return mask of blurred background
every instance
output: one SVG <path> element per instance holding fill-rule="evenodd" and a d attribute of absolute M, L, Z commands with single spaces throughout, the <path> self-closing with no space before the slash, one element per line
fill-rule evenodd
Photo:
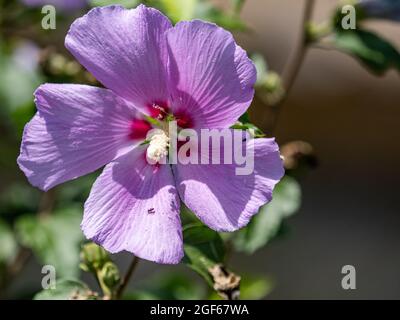
<path fill-rule="evenodd" d="M 400 299 L 400 205 L 398 199 L 400 170 L 399 125 L 400 80 L 398 70 L 389 70 L 382 76 L 373 75 L 352 57 L 337 50 L 327 50 L 310 46 L 288 97 L 282 104 L 280 113 L 272 132 L 270 112 L 264 104 L 255 102 L 250 111 L 250 120 L 268 135 L 274 135 L 280 145 L 296 140 L 303 140 L 311 144 L 318 160 L 318 166 L 298 179 L 302 192 L 301 208 L 285 222 L 285 232 L 252 255 L 234 253 L 229 265 L 237 274 L 256 274 L 269 278 L 269 283 L 263 287 L 268 299 Z M 24 230 L 29 234 L 36 232 L 28 221 L 16 223 L 17 218 L 46 206 L 53 197 L 41 197 L 41 193 L 30 186 L 16 164 L 22 127 L 34 113 L 31 93 L 43 81 L 95 83 L 62 48 L 65 33 L 74 17 L 82 15 L 82 11 L 69 11 L 58 18 L 57 29 L 39 36 L 41 14 L 39 9 L 25 7 L 16 1 L 12 4 L 6 4 L 15 11 L 2 10 L 1 14 L 0 65 L 0 217 L 4 222 L 0 229 L 0 246 L 7 249 L 3 255 L 11 255 L 18 247 L 2 234 L 2 230 Z M 250 53 L 256 52 L 264 57 L 270 69 L 280 74 L 301 36 L 304 1 L 282 0 L 246 0 L 239 16 L 247 28 L 233 31 L 237 42 Z M 28 298 L 40 289 L 42 257 L 28 253 L 19 258 L 24 263 L 11 283 L 4 288 L 4 297 Z M 81 209 L 95 175 L 68 183 L 57 191 L 57 210 L 76 210 L 76 214 L 70 216 L 71 227 L 69 230 L 64 221 L 59 221 L 67 234 L 78 233 Z M 133 289 L 155 274 L 178 271 L 193 277 L 183 266 L 170 267 L 142 261 L 130 284 Z M 400 25 L 392 21 L 372 20 L 364 23 L 364 27 L 382 36 L 400 49 Z M 312 17 L 316 23 L 329 20 L 339 3 L 334 0 L 316 0 Z M 343 265 L 354 265 L 357 273 L 357 290 L 343 290 L 341 286 Z M 113 256 L 122 271 L 126 269 L 130 259 L 128 254 L 123 253 Z M 230 1 L 218 0 L 211 3 L 221 10 L 229 10 Z M 34 241 L 20 234 L 17 238 L 24 244 Z M 11 21 L 19 26 L 9 30 L 5 21 Z M 65 264 L 70 265 L 80 263 L 73 256 Z M 79 234 L 72 238 L 73 245 L 81 241 Z M 89 275 L 83 273 L 83 279 L 95 284 Z M 69 244 L 56 244 L 59 249 Z M 37 244 L 42 247 L 46 240 Z M 56 236 L 63 238 L 62 232 Z"/>

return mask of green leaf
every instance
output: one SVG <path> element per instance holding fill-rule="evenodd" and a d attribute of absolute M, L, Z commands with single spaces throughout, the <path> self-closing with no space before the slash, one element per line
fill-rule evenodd
<path fill-rule="evenodd" d="M 262 131 L 262 130 L 258 128 L 258 127 L 251 123 L 239 123 L 241 122 L 237 123 L 230 127 L 233 129 L 239 130 L 243 130 L 248 131 L 249 134 L 254 138 L 260 138 L 265 137 L 265 135 Z"/>
<path fill-rule="evenodd" d="M 234 31 L 246 31 L 247 27 L 244 22 L 240 20 L 240 18 L 236 15 L 228 15 L 221 10 L 214 8 L 213 8 L 208 11 L 208 14 L 204 17 L 208 20 L 213 22 L 226 29 Z"/>
<path fill-rule="evenodd" d="M 259 300 L 264 298 L 270 293 L 271 293 L 274 287 L 274 283 L 272 279 L 268 277 L 262 276 L 243 276 L 241 281 L 240 288 L 240 298 L 244 300 Z"/>
<path fill-rule="evenodd" d="M 184 274 L 176 272 L 165 272 L 155 276 L 147 280 L 141 288 L 133 292 L 126 294 L 123 298 L 127 300 L 195 300 L 204 298 L 205 292 L 205 287 L 200 285 L 200 284 Z"/>
<path fill-rule="evenodd" d="M 245 130 L 254 138 L 258 138 L 265 137 L 265 134 L 258 127 L 251 123 L 250 116 L 249 118 L 249 113 L 246 111 L 239 119 L 239 121 L 232 126 L 231 127 L 232 129 L 241 130 Z"/>
<path fill-rule="evenodd" d="M 62 188 L 57 190 L 59 205 L 60 207 L 64 207 L 69 206 L 72 202 L 79 203 L 83 203 L 88 197 L 92 186 L 98 176 L 101 172 L 97 171 L 89 175 L 72 180 L 63 184 Z"/>
<path fill-rule="evenodd" d="M 186 21 L 194 19 L 200 19 L 213 22 L 226 29 L 233 30 L 247 30 L 245 25 L 236 14 L 229 14 L 214 6 L 212 2 L 208 0 L 148 0 L 149 4 L 158 8 L 162 11 L 175 23 L 182 21 Z"/>
<path fill-rule="evenodd" d="M 301 201 L 301 190 L 299 185 L 295 179 L 288 176 L 285 176 L 275 188 L 272 201 L 268 204 L 262 207 L 257 215 L 253 217 L 248 226 L 238 232 L 234 238 L 233 242 L 236 249 L 250 254 L 261 248 L 271 241 L 278 233 L 280 229 L 283 220 L 292 215 L 299 209 Z"/>
<path fill-rule="evenodd" d="M 23 216 L 18 219 L 16 223 L 16 229 L 20 242 L 26 247 L 31 248 L 39 260 L 44 264 L 48 264 L 52 265 L 56 268 L 57 276 L 68 277 L 76 277 L 79 272 L 79 258 L 80 244 L 83 238 L 79 225 L 81 220 L 81 210 L 78 208 L 70 208 L 65 210 L 59 211 L 47 217 L 40 219 L 35 216 L 29 215 Z"/>
<path fill-rule="evenodd" d="M 337 31 L 334 38 L 333 43 L 336 48 L 353 56 L 357 59 L 372 72 L 379 75 L 384 74 L 389 68 L 394 68 L 400 71 L 400 54 L 397 50 L 391 43 L 372 32 L 360 29 L 355 30 Z"/>
<path fill-rule="evenodd" d="M 231 0 L 231 3 L 233 11 L 234 14 L 239 15 L 245 2 L 245 0 Z"/>
<path fill-rule="evenodd" d="M 183 262 L 199 274 L 206 280 L 208 284 L 213 285 L 213 280 L 208 270 L 219 263 L 223 262 L 225 251 L 223 241 L 218 233 L 198 223 L 189 225 L 185 226 L 183 232 L 185 258 L 184 256 Z"/>
<path fill-rule="evenodd" d="M 17 246 L 16 240 L 12 231 L 8 224 L 2 220 L 0 220 L 0 264 L 9 262 L 10 261 L 15 257 Z"/>
<path fill-rule="evenodd" d="M 40 191 L 32 187 L 26 183 L 15 183 L 8 186 L 0 196 L 0 215 L 5 216 L 12 218 L 13 215 L 22 214 L 28 212 L 32 212 L 36 210 L 39 202 L 40 196 Z"/>
<path fill-rule="evenodd" d="M 245 300 L 259 300 L 264 298 L 271 293 L 275 286 L 274 280 L 269 277 L 262 276 L 244 275 L 241 280 L 240 287 L 240 299 Z M 217 292 L 213 291 L 208 298 L 210 300 L 219 300 L 222 298 Z"/>
<path fill-rule="evenodd" d="M 194 213 L 182 202 L 181 203 L 180 207 L 180 211 L 181 221 L 183 226 L 195 223 L 201 223 L 200 221 Z"/>
<path fill-rule="evenodd" d="M 250 57 L 253 62 L 255 66 L 257 72 L 257 76 L 256 85 L 260 85 L 264 82 L 267 77 L 268 71 L 268 66 L 266 61 L 263 55 L 259 53 L 255 53 Z"/>
<path fill-rule="evenodd" d="M 137 6 L 140 2 L 139 0 L 90 0 L 89 4 L 93 7 L 101 6 L 105 6 L 109 5 L 118 4 L 123 6 L 126 8 L 132 8 Z"/>
<path fill-rule="evenodd" d="M 196 13 L 196 9 L 199 4 L 199 0 L 159 0 L 160 5 L 163 10 L 171 19 L 175 23 L 179 21 L 186 20 L 191 20 L 195 18 Z"/>
<path fill-rule="evenodd" d="M 3 106 L 1 107 L 6 107 L 10 112 L 14 112 L 19 108 L 25 108 L 29 103 L 33 101 L 33 91 L 39 86 L 42 81 L 41 76 L 36 69 L 31 69 L 19 64 L 14 55 L 7 55 L 1 52 L 0 53 L 0 95 Z M 30 112 L 29 108 L 28 112 Z"/>
<path fill-rule="evenodd" d="M 34 300 L 66 300 L 82 298 L 89 298 L 92 294 L 89 288 L 86 284 L 82 282 L 77 280 L 61 279 L 62 280 L 57 280 L 55 289 L 46 289 L 41 291 L 34 296 Z"/>

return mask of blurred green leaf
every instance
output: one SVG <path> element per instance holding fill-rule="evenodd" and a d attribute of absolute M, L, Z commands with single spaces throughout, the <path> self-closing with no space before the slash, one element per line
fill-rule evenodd
<path fill-rule="evenodd" d="M 149 5 L 157 7 L 162 11 L 175 23 L 182 21 L 186 21 L 194 19 L 200 19 L 213 22 L 226 29 L 233 30 L 246 30 L 246 25 L 240 20 L 239 15 L 227 13 L 216 7 L 210 0 L 155 0 L 149 1 Z"/>
<path fill-rule="evenodd" d="M 0 96 L 2 99 L 2 104 L 12 112 L 21 107 L 25 107 L 29 102 L 33 101 L 33 92 L 42 81 L 42 80 L 35 68 L 29 68 L 17 61 L 15 57 L 6 55 L 6 54 L 0 52 Z"/>
<path fill-rule="evenodd" d="M 277 235 L 282 224 L 282 220 L 294 214 L 299 209 L 301 201 L 301 190 L 299 184 L 295 179 L 288 176 L 285 176 L 275 188 L 272 201 L 268 204 L 262 207 L 257 215 L 253 217 L 248 225 L 237 233 L 233 240 L 234 245 L 237 250 L 251 254 L 264 246 Z"/>
<path fill-rule="evenodd" d="M 58 189 L 58 196 L 59 206 L 63 207 L 71 205 L 71 202 L 77 203 L 77 204 L 85 202 L 89 195 L 92 186 L 96 179 L 101 172 L 97 171 L 93 173 L 64 183 L 60 189 Z"/>
<path fill-rule="evenodd" d="M 180 211 L 181 221 L 183 226 L 195 223 L 201 223 L 200 221 L 194 213 L 182 202 L 180 206 Z"/>
<path fill-rule="evenodd" d="M 36 212 L 40 197 L 40 191 L 32 187 L 26 183 L 14 183 L 9 186 L 0 196 L 0 215 L 5 216 L 10 216 L 11 218 L 17 214 L 22 214 L 28 212 Z"/>
<path fill-rule="evenodd" d="M 251 123 L 243 123 L 239 122 L 230 127 L 233 129 L 241 130 L 245 130 L 248 131 L 253 138 L 260 138 L 265 137 L 265 135 L 262 131 L 262 130 L 258 128 L 258 127 Z"/>
<path fill-rule="evenodd" d="M 244 275 L 241 280 L 240 287 L 240 299 L 245 300 L 259 300 L 264 298 L 271 293 L 274 288 L 275 284 L 273 279 L 264 276 Z M 207 299 L 214 300 L 221 300 L 221 296 L 216 292 L 214 290 Z"/>
<path fill-rule="evenodd" d="M 123 6 L 127 8 L 132 8 L 137 6 L 141 1 L 139 0 L 90 0 L 89 2 L 90 6 L 94 7 L 101 6 L 105 6 L 109 5 L 118 4 Z"/>
<path fill-rule="evenodd" d="M 79 271 L 79 258 L 80 244 L 83 239 L 82 233 L 79 226 L 81 219 L 81 208 L 71 208 L 56 212 L 52 215 L 40 219 L 32 215 L 21 216 L 16 223 L 16 229 L 19 240 L 26 248 L 31 248 L 40 261 L 44 264 L 49 264 L 54 266 L 57 272 L 57 276 L 64 277 L 74 277 L 78 275 Z"/>
<path fill-rule="evenodd" d="M 213 279 L 208 270 L 217 264 L 223 262 L 225 251 L 223 241 L 218 233 L 198 223 L 195 223 L 185 226 L 183 232 L 185 257 L 184 257 L 183 262 L 204 278 L 210 286 L 213 286 Z"/>
<path fill-rule="evenodd" d="M 204 298 L 205 288 L 195 281 L 182 273 L 174 272 L 170 272 L 157 275 L 146 281 L 146 282 L 142 288 L 130 293 L 127 293 L 123 298 L 127 300 L 195 300 Z"/>
<path fill-rule="evenodd" d="M 267 63 L 265 59 L 262 55 L 258 53 L 254 53 L 251 58 L 256 68 L 257 72 L 257 78 L 255 86 L 257 96 L 263 100 L 269 105 L 274 105 L 281 100 L 285 93 L 285 90 L 283 86 L 282 80 L 279 74 L 273 71 L 268 69 Z"/>
<path fill-rule="evenodd" d="M 263 55 L 259 53 L 255 53 L 251 55 L 251 59 L 253 62 L 255 66 L 257 72 L 257 76 L 256 85 L 258 85 L 262 84 L 265 80 L 267 76 L 268 70 L 268 66 L 266 61 Z"/>
<path fill-rule="evenodd" d="M 240 288 L 240 298 L 246 300 L 259 300 L 265 298 L 272 291 L 274 287 L 274 283 L 272 279 L 268 277 L 262 276 L 254 276 L 248 275 L 250 276 L 243 276 L 241 281 Z"/>
<path fill-rule="evenodd" d="M 336 48 L 353 56 L 357 59 L 372 72 L 379 75 L 383 74 L 390 68 L 394 68 L 400 71 L 400 54 L 397 50 L 391 43 L 379 36 L 369 31 L 359 29 L 354 30 L 348 30 L 344 31 L 337 30 L 333 40 Z"/>
<path fill-rule="evenodd" d="M 7 223 L 2 220 L 0 220 L 0 264 L 9 262 L 13 259 L 14 259 L 17 249 L 17 243 L 13 233 L 11 229 Z"/>
<path fill-rule="evenodd" d="M 210 21 L 211 21 L 224 28 L 229 30 L 236 31 L 246 31 L 247 27 L 243 21 L 236 15 L 228 15 L 221 10 L 220 10 L 216 8 L 211 8 L 208 12 L 205 18 Z"/>
<path fill-rule="evenodd" d="M 231 2 L 233 9 L 234 14 L 240 14 L 240 13 L 245 2 L 245 0 L 231 0 Z"/>
<path fill-rule="evenodd" d="M 249 113 L 246 111 L 239 119 L 239 121 L 232 126 L 231 127 L 232 129 L 243 130 L 247 130 L 250 135 L 255 138 L 258 138 L 265 137 L 265 134 L 258 127 L 251 123 L 250 116 L 249 118 Z"/>
<path fill-rule="evenodd" d="M 159 0 L 158 2 L 160 3 L 163 10 L 171 19 L 175 23 L 179 21 L 185 21 L 194 19 L 196 14 L 196 7 L 200 5 L 198 0 Z"/>
<path fill-rule="evenodd" d="M 34 300 L 67 300 L 74 299 L 91 298 L 92 294 L 88 286 L 84 283 L 77 280 L 61 279 L 56 281 L 56 289 L 46 289 L 41 291 L 34 296 Z"/>

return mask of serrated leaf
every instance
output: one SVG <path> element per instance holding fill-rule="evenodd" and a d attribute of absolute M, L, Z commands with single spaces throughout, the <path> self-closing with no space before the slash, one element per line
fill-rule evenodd
<path fill-rule="evenodd" d="M 86 284 L 82 282 L 77 280 L 61 279 L 62 280 L 57 280 L 55 289 L 45 289 L 41 291 L 34 296 L 34 300 L 67 300 L 81 298 L 81 299 L 85 297 L 90 298 L 91 293 L 89 288 Z"/>
<path fill-rule="evenodd" d="M 26 247 L 31 248 L 39 260 L 44 264 L 48 264 L 53 265 L 56 269 L 57 277 L 73 277 L 78 275 L 79 271 L 79 260 L 80 242 L 84 239 L 79 226 L 81 219 L 81 210 L 77 208 L 72 208 L 56 212 L 52 215 L 39 220 L 36 216 L 29 215 L 20 217 L 16 223 L 16 229 L 20 242 Z"/>
<path fill-rule="evenodd" d="M 357 59 L 372 72 L 378 75 L 385 73 L 389 68 L 394 68 L 400 71 L 400 54 L 396 48 L 389 42 L 378 35 L 369 31 L 359 29 L 354 30 L 337 31 L 333 39 L 333 43 L 336 48 L 351 55 Z"/>
<path fill-rule="evenodd" d="M 277 235 L 284 219 L 294 214 L 299 209 L 301 201 L 301 190 L 299 185 L 295 179 L 288 176 L 285 176 L 275 188 L 272 201 L 268 204 L 262 207 L 257 215 L 253 217 L 248 225 L 237 233 L 233 241 L 235 248 L 239 251 L 245 252 L 250 254 L 263 247 Z"/>
<path fill-rule="evenodd" d="M 185 258 L 184 256 L 183 262 L 199 274 L 212 286 L 213 284 L 213 280 L 208 270 L 219 263 L 223 262 L 225 251 L 223 241 L 218 233 L 200 224 L 197 223 L 185 226 L 183 232 Z"/>

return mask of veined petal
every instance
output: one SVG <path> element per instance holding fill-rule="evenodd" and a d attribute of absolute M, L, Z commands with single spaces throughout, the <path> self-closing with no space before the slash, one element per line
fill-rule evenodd
<path fill-rule="evenodd" d="M 81 226 L 85 236 L 100 245 L 112 253 L 124 250 L 131 252 L 141 258 L 160 263 L 175 264 L 179 262 L 183 256 L 183 245 L 181 225 L 179 214 L 179 199 L 174 182 L 171 169 L 168 165 L 155 166 L 148 164 L 145 158 L 145 149 L 140 145 L 132 151 L 122 156 L 106 166 L 102 174 L 95 183 L 85 206 L 84 218 Z"/>
<path fill-rule="evenodd" d="M 35 93 L 35 101 L 38 111 L 31 121 L 25 127 L 18 164 L 29 180 L 31 184 L 45 190 L 64 182 L 92 172 L 114 159 L 118 151 L 128 143 L 131 132 L 131 122 L 135 117 L 136 111 L 110 90 L 82 85 L 52 84 L 46 84 L 39 87 Z"/>
<path fill-rule="evenodd" d="M 243 167 L 235 164 L 223 164 L 223 152 L 221 152 L 221 164 L 206 164 L 178 164 L 174 169 L 178 191 L 181 198 L 188 208 L 194 212 L 201 221 L 216 231 L 234 231 L 245 226 L 253 215 L 257 213 L 260 207 L 272 200 L 272 192 L 276 183 L 282 178 L 284 171 L 277 144 L 274 139 L 256 139 L 243 142 L 247 155 L 254 154 L 254 170 L 249 175 L 237 175 L 236 168 Z"/>
<path fill-rule="evenodd" d="M 171 88 L 173 99 L 172 106 L 176 113 L 185 113 L 191 117 L 194 128 L 226 128 L 232 125 L 248 109 L 254 94 L 253 86 L 256 79 L 256 71 L 254 65 L 248 58 L 244 50 L 236 45 L 231 34 L 216 25 L 198 20 L 188 22 L 180 22 L 173 28 L 167 31 L 167 37 L 169 56 L 169 71 Z"/>
<path fill-rule="evenodd" d="M 76 20 L 72 25 L 65 40 L 65 44 L 68 49 L 86 69 L 90 72 L 105 86 L 124 98 L 133 102 L 135 106 L 144 110 L 153 103 L 160 101 L 166 101 L 169 97 L 167 89 L 166 66 L 168 61 L 165 37 L 164 33 L 171 27 L 170 20 L 157 10 L 140 5 L 136 8 L 128 10 L 120 6 L 111 6 L 95 8 L 83 17 Z"/>

